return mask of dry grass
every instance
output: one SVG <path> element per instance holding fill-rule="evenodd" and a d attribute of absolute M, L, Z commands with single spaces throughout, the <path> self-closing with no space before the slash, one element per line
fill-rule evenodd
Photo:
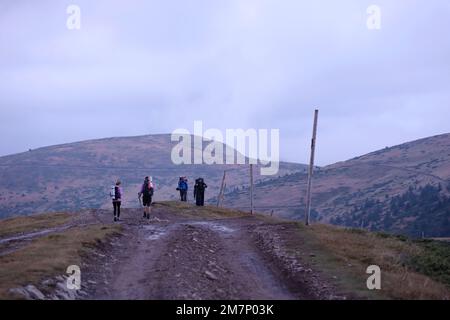
<path fill-rule="evenodd" d="M 159 206 L 164 207 L 175 213 L 188 217 L 197 218 L 209 219 L 232 218 L 250 216 L 250 214 L 242 211 L 220 208 L 213 206 L 207 205 L 203 207 L 200 207 L 193 204 L 186 203 L 179 201 L 165 201 L 161 202 L 155 203 L 155 206 Z"/>
<path fill-rule="evenodd" d="M 63 225 L 69 221 L 71 217 L 71 215 L 67 213 L 42 213 L 44 214 L 39 214 L 21 217 L 10 218 L 8 219 L 0 220 L 0 238 L 6 237 L 12 235 L 30 232 L 39 231 L 39 230 L 57 227 Z"/>
<path fill-rule="evenodd" d="M 315 245 L 316 252 L 328 263 L 327 268 L 340 275 L 341 284 L 345 289 L 362 294 L 369 298 L 406 299 L 450 299 L 450 294 L 449 288 L 425 275 L 417 272 L 409 265 L 409 260 L 427 253 L 424 248 L 406 239 L 393 237 L 385 237 L 377 234 L 359 230 L 340 228 L 328 225 L 317 224 L 307 228 L 301 225 L 301 230 L 310 237 L 316 240 Z M 381 268 L 382 290 L 368 292 L 366 285 L 367 274 L 366 268 L 370 265 L 377 265 Z"/>
<path fill-rule="evenodd" d="M 65 274 L 67 267 L 72 264 L 79 265 L 86 248 L 94 246 L 107 237 L 115 234 L 120 231 L 120 227 L 116 225 L 95 225 L 93 226 L 76 228 L 60 233 L 53 234 L 33 240 L 29 245 L 14 252 L 0 257 L 0 299 L 5 299 L 16 298 L 9 293 L 9 289 L 29 284 L 37 284 L 44 278 Z"/>

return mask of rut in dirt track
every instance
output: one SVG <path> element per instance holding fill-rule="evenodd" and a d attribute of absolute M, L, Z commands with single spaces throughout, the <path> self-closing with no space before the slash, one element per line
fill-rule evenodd
<path fill-rule="evenodd" d="M 251 236 L 251 229 L 262 222 L 250 217 L 209 220 L 184 217 L 162 207 L 155 207 L 152 213 L 152 218 L 149 222 L 142 218 L 142 212 L 137 209 L 124 209 L 122 215 L 123 235 L 116 239 L 105 255 L 98 256 L 97 267 L 87 272 L 89 299 L 295 299 L 308 298 L 299 290 L 293 290 L 289 286 L 289 281 L 258 249 Z"/>

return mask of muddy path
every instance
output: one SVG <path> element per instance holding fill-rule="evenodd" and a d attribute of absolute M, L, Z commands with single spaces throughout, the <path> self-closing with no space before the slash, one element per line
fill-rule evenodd
<path fill-rule="evenodd" d="M 156 206 L 152 212 L 152 217 L 149 221 L 142 218 L 142 212 L 138 209 L 124 209 L 119 223 L 123 226 L 123 234 L 108 245 L 103 248 L 103 253 L 92 256 L 83 268 L 83 285 L 87 299 L 232 299 L 301 299 L 313 297 L 309 289 L 297 285 L 292 287 L 292 279 L 269 257 L 258 247 L 252 230 L 265 223 L 257 219 L 248 217 L 208 220 L 179 215 L 161 206 Z"/>

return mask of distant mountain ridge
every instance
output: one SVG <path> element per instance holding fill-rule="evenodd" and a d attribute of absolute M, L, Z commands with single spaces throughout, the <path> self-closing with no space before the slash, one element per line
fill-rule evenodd
<path fill-rule="evenodd" d="M 192 184 L 195 177 L 203 176 L 208 184 L 206 196 L 209 203 L 216 203 L 223 172 L 227 169 L 226 188 L 223 206 L 250 210 L 248 165 L 173 165 L 169 155 L 175 143 L 170 140 L 170 135 L 149 135 L 145 136 L 99 139 L 46 147 L 14 155 L 0 157 L 0 217 L 50 211 L 77 211 L 83 208 L 106 208 L 110 206 L 108 194 L 110 185 L 118 178 L 122 180 L 124 188 L 124 207 L 138 207 L 137 192 L 144 176 L 153 175 L 156 186 L 155 200 L 169 200 L 179 198 L 175 189 L 179 175 L 187 175 L 191 186 L 187 198 L 192 201 Z M 313 184 L 312 220 L 341 225 L 409 234 L 413 236 L 440 237 L 450 237 L 450 134 L 443 134 L 376 151 L 362 156 L 316 169 Z M 306 182 L 306 165 L 281 162 L 279 174 L 274 177 L 260 176 L 258 167 L 255 168 L 255 209 L 259 211 L 301 220 L 304 215 L 304 201 Z"/>
<path fill-rule="evenodd" d="M 123 206 L 138 207 L 137 194 L 144 177 L 148 175 L 153 176 L 156 185 L 155 200 L 169 200 L 178 198 L 176 188 L 179 176 L 187 176 L 190 184 L 188 199 L 192 199 L 192 189 L 194 179 L 201 176 L 205 178 L 208 188 L 206 194 L 207 199 L 217 195 L 224 170 L 227 170 L 227 186 L 231 188 L 238 185 L 245 185 L 249 183 L 248 165 L 174 165 L 171 160 L 172 147 L 178 142 L 172 142 L 170 134 L 160 134 L 132 137 L 120 137 L 91 140 L 45 147 L 17 154 L 0 157 L 0 217 L 50 211 L 77 211 L 83 208 L 106 208 L 110 206 L 109 187 L 119 178 L 123 184 L 124 193 Z M 305 165 L 281 162 L 279 175 L 304 170 Z M 255 170 L 255 179 L 260 180 L 270 178 L 259 175 L 258 166 Z"/>
<path fill-rule="evenodd" d="M 403 233 L 415 236 L 450 236 L 450 134 L 443 134 L 410 142 L 370 153 L 359 157 L 320 168 L 314 174 L 313 186 L 312 215 L 314 220 L 349 226 Z M 295 173 L 261 182 L 255 186 L 255 205 L 257 210 L 297 219 L 303 219 L 305 205 L 306 173 Z M 248 204 L 248 189 L 235 189 L 225 195 L 225 206 L 238 208 L 244 204 Z"/>

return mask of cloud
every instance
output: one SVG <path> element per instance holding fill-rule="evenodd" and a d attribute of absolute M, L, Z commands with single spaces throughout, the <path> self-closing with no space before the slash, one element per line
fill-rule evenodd
<path fill-rule="evenodd" d="M 450 88 L 450 42 L 444 33 L 450 29 L 450 6 L 446 0 L 426 1 L 377 1 L 382 11 L 382 30 L 372 32 L 366 28 L 366 8 L 373 3 L 366 1 L 317 1 L 309 3 L 294 0 L 166 1 L 96 1 L 78 0 L 82 15 L 81 31 L 69 31 L 66 27 L 66 6 L 73 3 L 46 1 L 20 1 L 0 4 L 0 135 L 10 138 L 0 144 L 0 154 L 12 153 L 38 146 L 97 137 L 168 132 L 181 127 L 191 129 L 195 120 L 203 120 L 206 127 L 227 128 L 280 128 L 282 159 L 307 161 L 313 109 L 320 108 L 317 162 L 324 164 L 345 159 L 389 145 L 448 131 Z"/>

